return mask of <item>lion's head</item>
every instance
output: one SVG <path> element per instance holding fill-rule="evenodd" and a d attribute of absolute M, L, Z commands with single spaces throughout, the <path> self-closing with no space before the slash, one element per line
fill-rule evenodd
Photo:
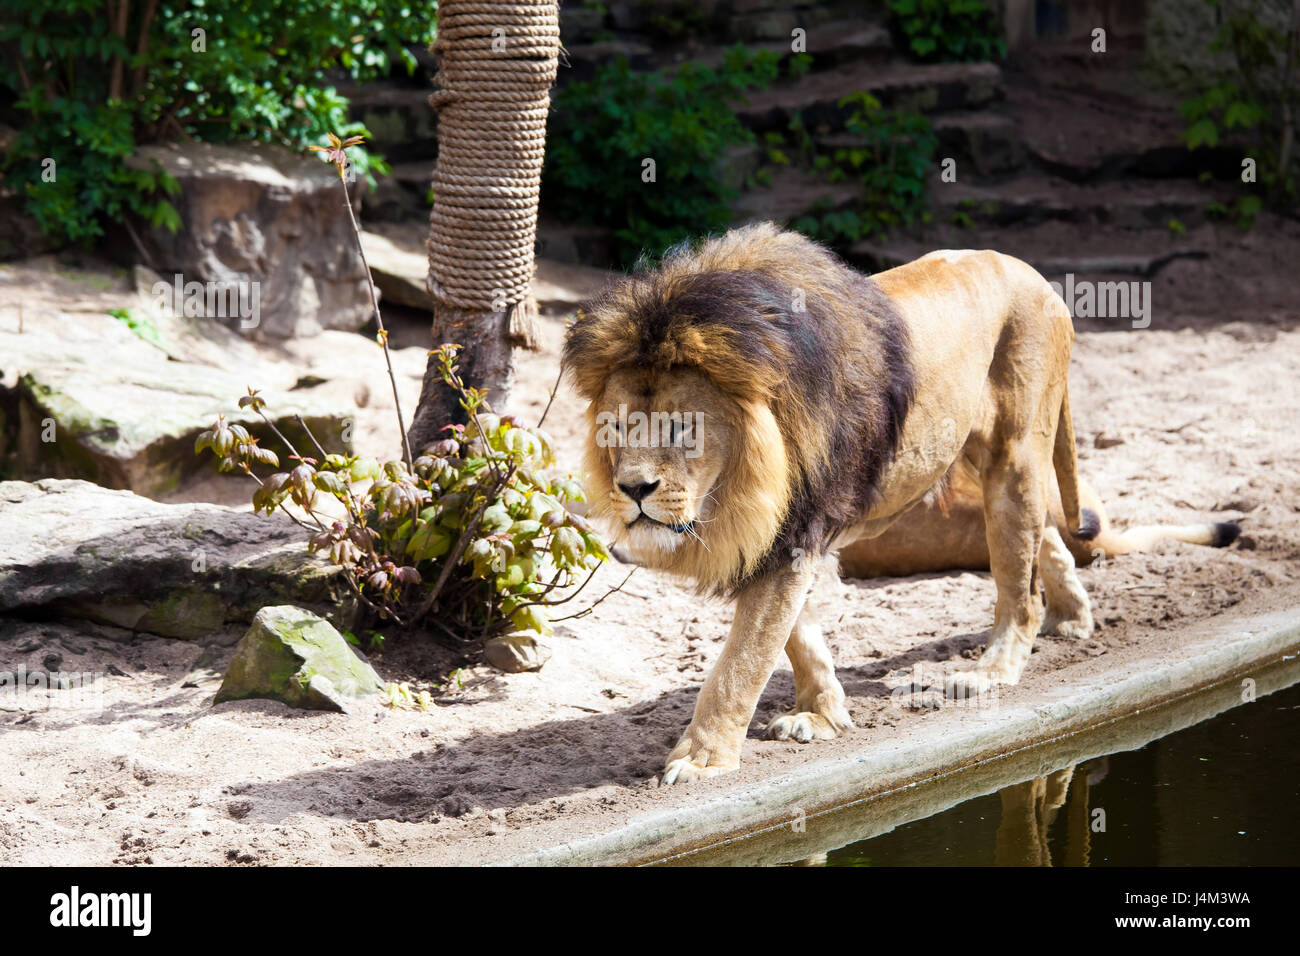
<path fill-rule="evenodd" d="M 797 559 L 802 551 L 823 551 L 833 532 L 860 512 L 897 437 L 912 391 L 905 332 L 875 285 L 808 240 L 765 223 L 733 231 L 698 248 L 672 253 L 659 269 L 620 280 L 574 323 L 566 338 L 564 361 L 579 393 L 589 401 L 586 466 L 594 515 L 613 524 L 614 541 L 641 563 L 690 577 L 704 590 L 730 592 L 773 563 Z"/>

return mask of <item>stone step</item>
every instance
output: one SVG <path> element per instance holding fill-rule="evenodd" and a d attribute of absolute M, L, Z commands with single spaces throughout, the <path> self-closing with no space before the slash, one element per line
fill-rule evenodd
<path fill-rule="evenodd" d="M 684 54 L 680 48 L 657 49 L 647 43 L 632 39 L 603 39 L 566 46 L 558 81 L 561 87 L 570 82 L 591 80 L 599 66 L 620 56 L 626 59 L 633 71 L 649 71 L 670 68 L 685 61 L 716 69 L 722 67 L 730 45 L 723 43 L 690 49 Z M 809 69 L 815 72 L 850 64 L 884 65 L 893 58 L 894 52 L 889 31 L 882 26 L 859 19 L 822 22 L 806 22 L 796 25 L 805 30 L 805 51 L 811 58 Z M 793 39 L 788 29 L 773 37 L 738 36 L 748 53 L 767 52 L 783 58 L 791 54 Z"/>
<path fill-rule="evenodd" d="M 806 126 L 817 134 L 841 129 L 850 111 L 839 103 L 848 94 L 864 91 L 876 96 L 884 106 L 932 113 L 954 110 L 969 110 L 984 106 L 1000 98 L 1002 94 L 1002 70 L 992 63 L 952 64 L 890 64 L 881 66 L 855 63 L 808 75 L 797 81 L 785 81 L 766 91 L 753 94 L 737 111 L 743 123 L 757 131 L 786 130 L 794 113 L 800 113 Z"/>
<path fill-rule="evenodd" d="M 810 170 L 794 166 L 766 167 L 772 181 L 770 187 L 758 186 L 744 191 L 731 207 L 735 224 L 753 221 L 770 220 L 782 225 L 789 225 L 818 206 L 827 212 L 848 207 L 861 196 L 861 187 L 853 182 L 830 183 Z"/>
<path fill-rule="evenodd" d="M 570 38 L 598 37 L 604 33 L 631 34 L 645 41 L 666 46 L 691 38 L 710 44 L 729 45 L 739 41 L 788 38 L 792 29 L 801 26 L 807 28 L 825 22 L 852 18 L 864 22 L 882 22 L 885 15 L 885 4 L 880 0 L 709 0 L 649 0 L 606 0 L 604 15 L 598 19 L 588 14 L 569 17 L 569 33 L 565 33 L 565 13 L 561 12 L 561 33 L 567 44 Z"/>
<path fill-rule="evenodd" d="M 1187 236 L 1168 235 L 1154 242 L 1151 229 L 1132 229 L 1103 225 L 1073 225 L 1057 221 L 1015 228 L 960 229 L 936 224 L 922 238 L 903 236 L 858 242 L 844 252 L 844 259 L 864 271 L 877 272 L 907 263 L 937 249 L 993 249 L 1023 259 L 1049 279 L 1057 279 L 1069 274 L 1084 277 L 1111 276 L 1133 276 L 1150 279 L 1171 262 L 1182 258 L 1207 259 L 1214 242 L 1204 226 Z"/>
<path fill-rule="evenodd" d="M 933 127 L 939 141 L 938 156 L 955 158 L 959 165 L 972 169 L 979 177 L 992 177 L 1004 175 L 1025 167 L 1026 153 L 1015 121 L 1006 115 L 988 110 L 971 112 L 963 111 L 936 115 L 933 119 Z"/>
<path fill-rule="evenodd" d="M 1039 77 L 1009 73 L 1005 86 L 1006 100 L 1003 110 L 1014 120 L 1029 157 L 1046 172 L 1077 182 L 1093 182 L 1133 175 L 1154 178 L 1195 177 L 1204 169 L 1221 178 L 1237 177 L 1240 172 L 1241 151 L 1223 148 L 1188 150 L 1182 139 L 1185 126 L 1173 102 L 1150 101 L 1115 90 L 1100 91 L 1081 81 L 1076 87 L 1043 83 Z"/>
<path fill-rule="evenodd" d="M 1039 223 L 1049 220 L 1110 225 L 1127 228 L 1170 228 L 1173 222 L 1186 229 L 1206 221 L 1206 208 L 1212 203 L 1230 201 L 1224 190 L 1181 180 L 1156 180 L 1128 179 L 1088 186 L 1041 174 L 1026 175 L 995 185 L 973 184 L 962 180 L 962 169 L 958 164 L 958 182 L 944 183 L 936 172 L 928 185 L 932 212 L 941 221 L 998 226 Z"/>

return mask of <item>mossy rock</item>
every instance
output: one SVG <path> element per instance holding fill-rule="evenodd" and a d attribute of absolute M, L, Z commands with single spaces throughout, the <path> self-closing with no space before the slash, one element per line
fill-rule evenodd
<path fill-rule="evenodd" d="M 369 664 L 362 660 L 331 623 L 310 612 L 291 605 L 262 607 L 237 647 L 214 703 L 251 698 L 274 699 L 296 708 L 347 712 L 364 698 L 384 694 L 384 684 Z"/>

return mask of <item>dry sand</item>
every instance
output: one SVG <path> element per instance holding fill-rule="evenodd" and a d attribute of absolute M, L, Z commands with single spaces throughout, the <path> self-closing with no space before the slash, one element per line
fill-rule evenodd
<path fill-rule="evenodd" d="M 793 696 L 789 669 L 779 668 L 758 708 L 740 772 L 697 784 L 657 790 L 652 778 L 690 716 L 697 690 L 726 636 L 733 612 L 644 569 L 591 615 L 559 626 L 552 660 L 538 673 L 510 675 L 472 664 L 427 714 L 380 708 L 351 716 L 293 711 L 264 700 L 210 705 L 228 652 L 86 624 L 0 621 L 4 665 L 106 672 L 102 710 L 0 710 L 0 864 L 475 864 L 502 859 L 764 778 L 817 756 L 840 755 L 915 732 L 925 721 L 965 720 L 953 707 L 931 708 L 891 699 L 890 691 L 977 655 L 991 621 L 994 587 L 987 575 L 973 573 L 845 583 L 841 594 L 825 597 L 827 630 L 857 728 L 836 741 L 806 745 L 762 741 L 758 729 Z M 1300 515 L 1300 338 L 1295 313 L 1263 310 L 1214 324 L 1165 312 L 1145 331 L 1081 324 L 1070 386 L 1083 468 L 1121 525 L 1235 519 L 1245 528 L 1240 542 L 1224 552 L 1172 544 L 1082 570 L 1100 628 L 1086 642 L 1042 638 L 1011 701 L 1057 696 L 1074 681 L 1177 653 L 1184 634 L 1206 619 L 1297 606 Z M 371 657 L 386 678 L 441 678 L 461 661 L 442 647 L 407 645 Z M 554 378 L 562 327 L 547 320 L 544 351 L 522 360 L 519 412 L 536 415 Z M 577 462 L 581 408 L 565 388 L 547 420 L 563 462 Z M 395 450 L 395 435 L 381 432 L 378 416 L 358 440 L 371 450 Z M 609 566 L 588 590 L 619 581 L 626 569 Z M 411 403 L 419 383 L 408 373 L 402 387 Z M 380 410 L 385 386 L 370 389 Z"/>

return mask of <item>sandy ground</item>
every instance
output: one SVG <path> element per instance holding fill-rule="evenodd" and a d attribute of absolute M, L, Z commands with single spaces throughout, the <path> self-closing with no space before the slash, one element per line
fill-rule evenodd
<path fill-rule="evenodd" d="M 652 778 L 690 716 L 696 694 L 727 633 L 733 612 L 726 604 L 705 602 L 664 577 L 642 570 L 591 615 L 558 626 L 552 660 L 538 673 L 509 675 L 470 663 L 459 687 L 444 676 L 463 660 L 436 645 L 399 645 L 371 658 L 386 677 L 444 682 L 435 709 L 425 714 L 380 708 L 352 716 L 297 712 L 271 702 L 210 703 L 237 632 L 214 636 L 217 650 L 85 624 L 0 621 L 4 665 L 105 673 L 100 707 L 0 710 L 0 864 L 199 864 L 478 863 L 501 859 L 763 778 L 816 756 L 840 755 L 916 731 L 923 721 L 962 719 L 950 706 L 937 711 L 890 692 L 978 654 L 991 622 L 995 588 L 985 573 L 843 583 L 842 593 L 824 597 L 828 634 L 857 728 L 837 741 L 803 745 L 762 741 L 758 730 L 793 697 L 790 672 L 779 668 L 759 706 L 740 772 L 710 781 L 660 791 Z M 1182 312 L 1158 314 L 1149 330 L 1081 323 L 1070 387 L 1083 468 L 1120 524 L 1237 520 L 1245 530 L 1240 542 L 1224 552 L 1174 544 L 1082 570 L 1100 629 L 1085 643 L 1040 638 L 1023 682 L 1006 699 L 1029 701 L 1109 669 L 1141 666 L 1151 655 L 1177 654 L 1183 636 L 1208 618 L 1275 610 L 1300 604 L 1300 388 L 1300 315 L 1225 301 L 1213 321 Z M 555 376 L 562 323 L 548 319 L 543 352 L 524 357 L 517 412 L 536 415 Z M 547 420 L 564 462 L 578 461 L 580 407 L 565 388 Z M 374 451 L 395 450 L 395 435 L 379 430 L 386 386 L 374 388 L 360 445 Z M 626 569 L 609 567 L 588 590 L 620 581 Z M 412 403 L 419 381 L 407 373 L 402 386 Z"/>

